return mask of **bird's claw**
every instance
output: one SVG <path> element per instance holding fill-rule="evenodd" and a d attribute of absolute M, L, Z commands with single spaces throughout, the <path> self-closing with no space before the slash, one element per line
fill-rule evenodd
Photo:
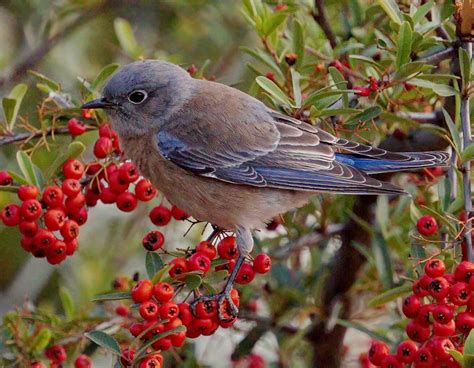
<path fill-rule="evenodd" d="M 239 310 L 233 301 L 229 293 L 224 291 L 224 292 L 217 294 L 207 295 L 196 298 L 190 305 L 192 313 L 196 316 L 196 306 L 202 302 L 217 301 L 217 317 L 220 322 L 229 322 L 233 320 L 238 316 Z"/>

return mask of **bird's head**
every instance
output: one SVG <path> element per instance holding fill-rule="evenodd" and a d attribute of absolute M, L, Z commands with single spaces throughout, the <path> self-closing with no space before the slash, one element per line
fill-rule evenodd
<path fill-rule="evenodd" d="M 106 110 L 113 127 L 122 138 L 130 138 L 157 132 L 162 125 L 166 123 L 173 112 L 181 106 L 188 96 L 191 78 L 185 70 L 171 63 L 155 60 L 145 60 L 131 63 L 119 69 L 106 83 L 101 98 L 87 102 L 80 108 L 87 109 L 102 108 Z"/>

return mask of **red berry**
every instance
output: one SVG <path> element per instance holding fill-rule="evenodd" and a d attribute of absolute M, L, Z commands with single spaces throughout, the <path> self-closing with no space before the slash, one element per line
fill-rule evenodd
<path fill-rule="evenodd" d="M 141 280 L 132 288 L 131 293 L 132 298 L 135 302 L 140 303 L 147 301 L 152 297 L 153 291 L 153 285 L 151 281 L 147 279 L 142 279 L 144 280 Z"/>
<path fill-rule="evenodd" d="M 13 178 L 7 173 L 9 172 L 4 171 L 0 171 L 0 186 L 9 185 L 13 183 Z"/>
<path fill-rule="evenodd" d="M 126 191 L 129 187 L 130 183 L 124 181 L 120 178 L 119 173 L 118 171 L 111 172 L 113 173 L 108 174 L 108 179 L 109 187 L 114 193 L 118 195 Z"/>
<path fill-rule="evenodd" d="M 387 345 L 384 343 L 380 341 L 372 341 L 369 351 L 368 356 L 369 354 L 369 359 L 372 364 L 380 366 L 381 365 L 383 360 L 389 355 L 390 351 Z"/>
<path fill-rule="evenodd" d="M 455 271 L 454 276 L 457 281 L 469 283 L 470 280 L 472 275 L 474 275 L 474 263 L 469 262 L 467 261 L 463 261 L 456 267 Z"/>
<path fill-rule="evenodd" d="M 263 274 L 267 273 L 271 268 L 272 263 L 271 259 L 268 255 L 264 253 L 259 253 L 255 258 L 253 264 L 253 270 L 258 273 Z"/>
<path fill-rule="evenodd" d="M 20 223 L 21 217 L 20 212 L 20 208 L 18 205 L 14 204 L 7 204 L 3 209 L 1 213 L 1 218 L 3 222 L 6 226 L 16 226 Z"/>
<path fill-rule="evenodd" d="M 44 222 L 47 228 L 52 231 L 56 231 L 62 228 L 62 227 L 65 223 L 65 216 L 66 218 L 65 212 L 61 209 L 49 209 L 51 210 L 47 210 L 44 216 Z"/>
<path fill-rule="evenodd" d="M 156 190 L 148 179 L 142 179 L 136 184 L 135 189 L 135 193 L 138 199 L 142 201 L 148 201 L 152 199 L 156 196 L 157 192 L 157 190 Z"/>
<path fill-rule="evenodd" d="M 172 298 L 174 293 L 174 289 L 169 283 L 163 282 L 159 282 L 154 286 L 153 290 L 153 294 L 158 301 L 162 303 L 169 302 Z"/>
<path fill-rule="evenodd" d="M 455 346 L 453 344 L 449 339 L 445 338 L 434 338 L 436 339 L 432 339 L 430 346 L 431 346 L 431 351 L 435 358 L 436 358 L 443 361 L 448 360 L 452 357 L 451 356 L 449 352 L 449 350 L 455 350 Z"/>
<path fill-rule="evenodd" d="M 115 312 L 116 314 L 120 316 L 124 317 L 128 316 L 129 312 L 129 308 L 123 304 L 120 304 L 116 307 Z"/>
<path fill-rule="evenodd" d="M 53 362 L 53 363 L 60 364 L 65 361 L 67 357 L 66 352 L 63 346 L 59 345 L 53 345 L 45 351 L 45 356 Z"/>
<path fill-rule="evenodd" d="M 150 357 L 146 357 L 141 360 L 139 365 L 138 368 L 161 368 L 162 366 L 158 359 L 157 358 L 153 356 L 148 356 Z M 161 350 L 168 350 L 165 348 L 162 347 L 164 346 L 161 346 Z M 164 340 L 166 339 L 161 339 L 157 341 Z M 153 344 L 154 345 L 157 343 Z"/>
<path fill-rule="evenodd" d="M 201 253 L 194 253 L 188 260 L 188 269 L 191 271 L 201 271 L 205 273 L 210 269 L 211 263 L 210 259 L 208 257 Z"/>
<path fill-rule="evenodd" d="M 210 301 L 199 302 L 196 306 L 196 316 L 199 318 L 204 319 L 208 318 L 213 319 L 218 316 L 216 315 L 218 314 L 217 307 L 217 302 L 214 300 L 208 300 Z"/>
<path fill-rule="evenodd" d="M 334 60 L 329 63 L 329 66 L 333 67 L 337 69 L 341 72 L 343 73 L 345 72 L 345 68 L 342 62 L 338 60 Z"/>
<path fill-rule="evenodd" d="M 430 236 L 437 232 L 438 226 L 436 221 L 435 218 L 430 215 L 423 215 L 417 222 L 417 229 L 420 234 L 426 236 Z"/>
<path fill-rule="evenodd" d="M 39 188 L 34 185 L 21 185 L 18 189 L 18 190 L 17 194 L 20 200 L 25 201 L 31 199 L 35 199 L 38 197 L 39 193 Z"/>
<path fill-rule="evenodd" d="M 113 143 L 111 139 L 109 138 L 103 137 L 99 137 L 95 143 L 93 150 L 94 155 L 98 158 L 101 159 L 105 158 L 114 151 Z"/>
<path fill-rule="evenodd" d="M 79 160 L 75 159 L 70 159 L 64 163 L 63 166 L 63 173 L 66 178 L 73 179 L 80 179 L 83 175 L 85 170 L 84 166 Z"/>
<path fill-rule="evenodd" d="M 68 255 L 69 256 L 74 254 L 77 249 L 78 246 L 77 239 L 73 239 L 73 240 L 65 242 L 66 246 L 66 255 Z"/>
<path fill-rule="evenodd" d="M 165 241 L 164 235 L 159 231 L 151 231 L 147 233 L 143 239 L 142 243 L 144 248 L 148 251 L 155 251 L 163 246 L 163 245 Z"/>
<path fill-rule="evenodd" d="M 74 220 L 76 223 L 80 226 L 86 223 L 88 218 L 88 213 L 86 208 L 84 207 L 81 208 L 81 209 L 74 211 L 68 214 L 70 219 Z"/>
<path fill-rule="evenodd" d="M 459 282 L 453 285 L 452 285 L 449 291 L 450 299 L 452 303 L 459 306 L 462 305 L 466 305 L 468 302 L 470 298 L 471 294 L 468 284 L 463 282 Z"/>
<path fill-rule="evenodd" d="M 216 249 L 212 243 L 208 241 L 201 241 L 196 247 L 196 252 L 204 255 L 210 259 L 212 259 L 211 260 L 215 258 L 217 254 L 217 250 Z"/>
<path fill-rule="evenodd" d="M 420 307 L 420 308 L 416 317 L 416 321 L 424 326 L 429 326 L 430 324 L 430 315 L 434 310 L 436 305 L 434 304 L 425 304 Z"/>
<path fill-rule="evenodd" d="M 445 265 L 443 261 L 438 259 L 430 259 L 425 265 L 424 270 L 426 274 L 430 277 L 434 278 L 436 277 L 443 276 L 446 270 Z"/>
<path fill-rule="evenodd" d="M 70 134 L 74 137 L 81 135 L 86 132 L 87 128 L 85 124 L 82 122 L 74 118 L 72 118 L 68 121 L 67 126 Z"/>
<path fill-rule="evenodd" d="M 74 367 L 77 368 L 92 368 L 92 360 L 87 355 L 83 354 L 82 354 L 78 356 L 74 362 Z"/>
<path fill-rule="evenodd" d="M 42 208 L 41 204 L 38 200 L 34 199 L 30 199 L 25 201 L 24 201 L 21 206 L 20 211 L 22 218 L 28 221 L 34 221 L 40 218 L 42 213 Z"/>
<path fill-rule="evenodd" d="M 110 124 L 106 123 L 101 126 L 98 131 L 100 137 L 110 138 L 111 139 L 114 137 L 113 130 Z"/>
<path fill-rule="evenodd" d="M 135 181 L 139 178 L 139 174 L 138 170 L 134 164 L 130 162 L 126 162 L 120 166 L 119 171 L 118 169 L 120 179 L 126 182 L 131 183 Z"/>
<path fill-rule="evenodd" d="M 449 293 L 450 287 L 450 285 L 447 280 L 443 277 L 437 277 L 432 280 L 429 286 L 429 291 L 430 295 L 436 299 L 442 299 L 446 297 Z"/>
<path fill-rule="evenodd" d="M 190 328 L 191 330 L 195 330 L 199 334 L 206 335 L 204 336 L 208 335 L 214 331 L 214 325 L 211 319 L 194 319 L 191 323 Z"/>
<path fill-rule="evenodd" d="M 124 192 L 117 196 L 116 204 L 118 208 L 119 209 L 124 212 L 132 212 L 137 206 L 137 199 L 135 195 L 133 193 L 129 192 Z"/>
<path fill-rule="evenodd" d="M 434 322 L 433 325 L 433 334 L 436 336 L 445 337 L 449 337 L 455 334 L 456 326 L 456 322 L 452 319 L 447 323 L 442 324 L 438 322 Z"/>
<path fill-rule="evenodd" d="M 276 80 L 274 74 L 271 72 L 267 72 L 265 75 L 266 78 L 274 82 L 275 84 L 276 82 Z"/>
<path fill-rule="evenodd" d="M 236 280 L 236 283 L 243 285 L 250 283 L 254 278 L 255 276 L 255 272 L 250 264 L 246 263 L 243 263 L 241 267 L 237 274 Z"/>
<path fill-rule="evenodd" d="M 168 224 L 170 222 L 171 218 L 171 211 L 163 205 L 159 205 L 151 210 L 150 214 L 149 212 L 149 217 L 152 223 L 157 226 L 164 226 Z"/>
<path fill-rule="evenodd" d="M 81 190 L 81 186 L 80 182 L 76 179 L 65 179 L 62 184 L 62 190 L 65 195 L 69 197 L 73 197 L 79 194 Z"/>
<path fill-rule="evenodd" d="M 186 331 L 182 331 L 182 332 L 172 334 L 169 337 L 173 346 L 176 347 L 181 347 L 183 346 L 186 339 Z"/>
<path fill-rule="evenodd" d="M 178 318 L 180 319 L 185 326 L 188 326 L 194 318 L 190 309 L 190 307 L 188 303 L 184 302 L 178 304 L 179 312 Z"/>
<path fill-rule="evenodd" d="M 111 188 L 109 187 L 105 188 L 103 188 L 99 196 L 100 200 L 105 204 L 111 204 L 116 202 L 117 198 L 117 194 L 113 192 Z"/>
<path fill-rule="evenodd" d="M 41 362 L 39 362 L 35 361 L 30 364 L 30 368 L 47 368 L 46 365 Z"/>
<path fill-rule="evenodd" d="M 181 274 L 188 272 L 188 266 L 187 262 L 185 258 L 174 258 L 169 264 L 173 266 L 172 267 L 169 272 L 169 275 L 174 278 L 175 277 Z"/>
<path fill-rule="evenodd" d="M 149 300 L 142 303 L 141 304 L 139 308 L 139 312 L 141 317 L 145 320 L 149 321 L 154 320 L 157 318 L 158 314 L 158 305 L 153 301 Z"/>
<path fill-rule="evenodd" d="M 171 209 L 171 213 L 172 217 L 176 220 L 184 220 L 188 218 L 189 216 L 181 209 L 174 205 L 173 205 Z"/>
<path fill-rule="evenodd" d="M 435 363 L 435 359 L 430 351 L 427 347 L 422 347 L 417 351 L 414 362 L 416 368 L 432 368 L 434 363 Z"/>
<path fill-rule="evenodd" d="M 50 208 L 53 208 L 62 207 L 63 203 L 64 195 L 62 189 L 57 186 L 50 186 L 46 187 L 43 193 L 42 198 L 43 202 Z"/>
<path fill-rule="evenodd" d="M 192 76 L 198 72 L 198 68 L 193 64 L 192 64 L 187 68 L 187 72 Z"/>
<path fill-rule="evenodd" d="M 52 232 L 44 229 L 38 229 L 38 230 L 33 239 L 31 246 L 31 250 L 32 254 L 36 257 L 45 257 L 47 251 L 57 240 Z"/>
<path fill-rule="evenodd" d="M 235 264 L 235 260 L 229 260 L 229 262 L 219 265 L 215 267 L 215 271 L 225 270 L 230 273 L 231 273 L 234 268 Z"/>
<path fill-rule="evenodd" d="M 120 362 L 123 366 L 128 367 L 132 366 L 133 360 L 134 360 L 135 352 L 134 350 L 126 349 L 122 352 L 120 359 Z"/>
<path fill-rule="evenodd" d="M 456 327 L 460 332 L 465 334 L 469 333 L 472 328 L 474 328 L 474 315 L 470 312 L 459 312 L 455 319 Z"/>
<path fill-rule="evenodd" d="M 356 91 L 355 94 L 361 96 L 366 97 L 370 95 L 371 91 L 368 87 L 356 86 L 352 88 Z"/>
<path fill-rule="evenodd" d="M 65 206 L 68 212 L 68 213 L 77 211 L 80 209 L 85 206 L 86 202 L 84 194 L 80 193 L 73 197 L 68 197 L 65 202 Z"/>
<path fill-rule="evenodd" d="M 430 335 L 430 328 L 425 326 L 424 326 L 417 321 L 412 319 L 406 327 L 406 332 L 408 337 L 412 340 L 416 342 L 423 342 L 429 339 Z"/>
<path fill-rule="evenodd" d="M 407 318 L 415 318 L 417 315 L 420 308 L 422 304 L 420 298 L 415 295 L 411 295 L 404 299 L 402 307 L 403 312 Z"/>
<path fill-rule="evenodd" d="M 229 260 L 234 259 L 238 257 L 238 251 L 236 245 L 236 238 L 233 236 L 229 236 L 224 238 L 218 243 L 217 248 L 218 253 L 221 258 L 227 259 Z"/>
<path fill-rule="evenodd" d="M 393 355 L 388 355 L 388 356 L 384 358 L 380 367 L 383 368 L 404 368 L 405 366 L 402 362 L 398 361 L 397 357 Z"/>
<path fill-rule="evenodd" d="M 38 225 L 36 222 L 32 221 L 21 221 L 19 225 L 19 229 L 20 233 L 24 235 L 29 237 L 33 237 L 36 233 L 38 229 Z"/>
<path fill-rule="evenodd" d="M 92 109 L 81 109 L 81 116 L 86 119 L 91 119 L 94 114 L 94 110 Z"/>
<path fill-rule="evenodd" d="M 454 313 L 454 308 L 446 304 L 438 304 L 434 309 L 432 313 L 433 317 L 433 319 L 437 322 L 441 324 L 445 324 L 449 322 L 453 319 Z"/>
<path fill-rule="evenodd" d="M 63 261 L 66 257 L 67 256 L 66 249 L 66 245 L 63 241 L 57 240 L 50 246 L 50 247 L 46 249 L 46 253 L 47 261 L 51 264 L 53 265 L 58 264 Z"/>
<path fill-rule="evenodd" d="M 418 348 L 417 344 L 410 340 L 406 340 L 399 344 L 397 348 L 397 357 L 399 361 L 403 362 L 408 364 L 413 362 L 415 358 Z"/>
<path fill-rule="evenodd" d="M 172 302 L 167 302 L 162 304 L 161 304 L 159 308 L 159 315 L 162 320 L 171 320 L 178 317 L 179 313 L 179 308 L 177 304 Z"/>
<path fill-rule="evenodd" d="M 71 241 L 77 238 L 79 234 L 79 225 L 73 220 L 66 220 L 60 230 L 60 232 L 66 242 Z"/>

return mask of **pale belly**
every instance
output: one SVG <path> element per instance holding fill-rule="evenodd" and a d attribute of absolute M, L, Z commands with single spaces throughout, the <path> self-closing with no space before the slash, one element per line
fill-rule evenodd
<path fill-rule="evenodd" d="M 253 229 L 262 228 L 268 220 L 291 209 L 303 206 L 314 193 L 254 187 L 227 183 L 215 179 L 202 177 L 186 171 L 163 158 L 153 147 L 144 148 L 130 143 L 124 145 L 126 153 L 138 166 L 143 175 L 149 178 L 153 183 L 165 196 L 169 201 L 182 209 L 197 220 L 209 222 L 224 229 L 233 230 L 238 226 Z"/>

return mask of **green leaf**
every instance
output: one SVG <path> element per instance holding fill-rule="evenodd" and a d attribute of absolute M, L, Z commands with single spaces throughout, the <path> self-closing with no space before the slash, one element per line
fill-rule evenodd
<path fill-rule="evenodd" d="M 188 289 L 189 288 L 191 290 L 197 289 L 201 285 L 202 279 L 199 275 L 194 274 L 190 274 L 185 277 L 185 283 Z"/>
<path fill-rule="evenodd" d="M 48 346 L 50 342 L 52 337 L 52 333 L 50 329 L 44 328 L 42 328 L 34 338 L 32 342 L 31 343 L 31 349 L 36 352 L 41 352 Z"/>
<path fill-rule="evenodd" d="M 163 267 L 153 276 L 152 281 L 155 285 L 158 282 L 160 282 L 166 273 L 170 271 L 173 266 L 174 265 L 167 265 Z"/>
<path fill-rule="evenodd" d="M 461 147 L 461 139 L 454 122 L 448 112 L 443 108 L 442 110 L 445 120 L 446 124 L 448 127 L 450 133 L 450 137 L 454 145 L 454 148 L 458 153 Z"/>
<path fill-rule="evenodd" d="M 157 272 L 163 268 L 164 264 L 160 256 L 156 253 L 150 252 L 146 252 L 146 268 L 148 276 L 151 279 L 155 276 Z"/>
<path fill-rule="evenodd" d="M 464 344 L 464 346 L 463 353 L 466 355 L 474 355 L 474 331 L 471 330 Z"/>
<path fill-rule="evenodd" d="M 329 67 L 328 70 L 334 82 L 338 89 L 342 90 L 346 90 L 347 86 L 347 82 L 344 77 L 342 73 L 337 69 L 334 67 Z M 343 97 L 343 107 L 347 108 L 349 103 L 349 101 L 348 96 L 344 94 L 342 97 Z"/>
<path fill-rule="evenodd" d="M 393 288 L 393 275 L 392 264 L 389 251 L 388 246 L 384 238 L 379 233 L 375 233 L 374 238 L 372 242 L 372 250 L 374 255 L 375 263 L 377 270 L 384 288 L 388 289 Z"/>
<path fill-rule="evenodd" d="M 385 304 L 398 298 L 411 292 L 413 287 L 409 284 L 406 284 L 387 290 L 373 298 L 368 302 L 368 306 L 372 308 L 380 306 Z"/>
<path fill-rule="evenodd" d="M 13 178 L 14 182 L 16 182 L 23 185 L 28 185 L 29 183 L 25 178 L 15 172 L 11 171 L 8 171 L 9 175 Z"/>
<path fill-rule="evenodd" d="M 433 92 L 441 96 L 448 97 L 448 96 L 452 96 L 457 94 L 457 91 L 452 87 L 447 85 L 441 84 L 437 84 L 433 82 L 424 79 L 414 78 L 410 80 L 410 84 L 412 84 L 423 88 L 427 88 L 433 90 Z"/>
<path fill-rule="evenodd" d="M 32 184 L 38 187 L 41 187 L 39 183 L 39 181 L 37 177 L 35 168 L 32 162 L 30 157 L 24 151 L 20 150 L 19 150 L 16 155 L 17 162 L 20 169 L 23 175 L 30 185 L 31 184 Z"/>
<path fill-rule="evenodd" d="M 361 61 L 361 62 L 369 64 L 379 69 L 379 70 L 383 70 L 382 66 L 371 58 L 362 55 L 358 55 L 354 54 L 356 55 L 350 55 L 349 58 L 354 60 Z"/>
<path fill-rule="evenodd" d="M 410 61 L 410 57 L 412 45 L 412 31 L 411 26 L 409 22 L 405 21 L 401 26 L 399 32 L 397 41 L 396 64 L 396 69 L 399 70 L 402 66 Z"/>
<path fill-rule="evenodd" d="M 470 82 L 471 76 L 471 61 L 467 52 L 464 48 L 460 47 L 458 50 L 460 68 L 463 85 L 463 90 L 466 89 Z"/>
<path fill-rule="evenodd" d="M 116 18 L 114 22 L 114 29 L 117 37 L 122 48 L 129 57 L 136 59 L 142 55 L 142 51 L 138 44 L 136 40 L 131 26 L 129 22 L 122 18 Z"/>
<path fill-rule="evenodd" d="M 2 99 L 2 105 L 4 112 L 5 119 L 7 126 L 8 131 L 12 131 L 14 127 L 18 114 L 21 103 L 26 93 L 28 88 L 26 84 L 17 84 L 12 90 L 8 96 Z"/>
<path fill-rule="evenodd" d="M 474 143 L 471 143 L 470 145 L 465 148 L 461 155 L 461 158 L 462 162 L 466 162 L 473 159 L 474 157 Z"/>
<path fill-rule="evenodd" d="M 75 305 L 70 293 L 69 292 L 66 288 L 62 287 L 60 287 L 59 292 L 59 296 L 61 301 L 62 307 L 65 313 L 66 318 L 68 321 L 72 320 L 75 314 Z"/>
<path fill-rule="evenodd" d="M 284 23 L 288 15 L 287 13 L 283 12 L 275 12 L 269 16 L 264 19 L 262 30 L 263 36 L 267 37 L 271 35 L 278 27 Z"/>
<path fill-rule="evenodd" d="M 3 185 L 1 186 L 0 187 L 0 192 L 17 193 L 18 191 L 18 187 L 13 185 Z"/>
<path fill-rule="evenodd" d="M 305 53 L 305 41 L 304 28 L 302 24 L 299 20 L 295 19 L 294 23 L 293 40 L 293 45 L 294 51 L 298 57 L 294 67 L 298 70 L 303 64 L 304 57 Z"/>
<path fill-rule="evenodd" d="M 182 325 L 172 329 L 159 334 L 148 340 L 136 351 L 134 362 L 139 361 L 142 357 L 142 356 L 146 351 L 146 349 L 157 341 L 163 338 L 179 332 L 186 331 L 186 327 Z"/>
<path fill-rule="evenodd" d="M 49 167 L 47 171 L 45 176 L 49 179 L 56 175 L 58 171 L 67 160 L 75 158 L 81 155 L 85 151 L 86 147 L 82 142 L 78 141 L 72 141 L 68 146 L 66 151 L 58 156 L 56 158 L 53 162 Z"/>
<path fill-rule="evenodd" d="M 92 301 L 96 302 L 103 301 L 120 300 L 127 299 L 131 299 L 131 295 L 130 292 L 112 292 L 110 293 L 105 293 L 96 295 Z"/>
<path fill-rule="evenodd" d="M 357 114 L 350 119 L 345 123 L 345 125 L 349 125 L 356 124 L 374 119 L 380 115 L 382 111 L 382 107 L 378 105 L 374 105 Z"/>
<path fill-rule="evenodd" d="M 289 99 L 285 94 L 274 82 L 263 76 L 260 76 L 256 78 L 256 80 L 257 84 L 264 90 L 270 94 L 271 96 L 284 105 L 293 107 L 294 106 Z"/>
<path fill-rule="evenodd" d="M 395 0 L 377 0 L 377 3 L 380 5 L 390 18 L 391 20 L 400 25 L 402 24 L 403 20 L 402 14 Z"/>
<path fill-rule="evenodd" d="M 119 345 L 117 341 L 113 337 L 102 331 L 96 330 L 83 334 L 92 341 L 99 346 L 108 350 L 110 350 L 116 354 L 121 355 L 121 350 Z"/>
<path fill-rule="evenodd" d="M 434 1 L 429 1 L 427 2 L 421 6 L 417 7 L 417 8 L 416 12 L 412 15 L 412 20 L 414 24 L 417 24 L 422 21 L 425 17 L 425 16 L 431 9 L 434 5 Z"/>
<path fill-rule="evenodd" d="M 292 84 L 294 100 L 296 109 L 301 107 L 302 99 L 301 93 L 300 82 L 301 77 L 299 73 L 296 70 L 292 69 L 291 70 Z"/>
<path fill-rule="evenodd" d="M 103 84 L 116 70 L 119 66 L 119 64 L 109 64 L 103 68 L 95 79 L 91 84 L 91 89 L 95 90 Z"/>
<path fill-rule="evenodd" d="M 460 367 L 469 368 L 464 365 L 464 361 L 463 356 L 459 351 L 455 350 L 449 350 L 450 355 L 462 366 Z"/>
<path fill-rule="evenodd" d="M 427 65 L 426 63 L 418 61 L 413 61 L 415 62 L 411 62 L 401 65 L 398 69 L 394 77 L 394 79 L 399 80 L 403 80 L 408 79 L 416 74 L 435 68 L 431 65 Z"/>
<path fill-rule="evenodd" d="M 255 50 L 245 47 L 241 47 L 240 49 L 244 52 L 250 55 L 264 64 L 268 67 L 272 69 L 280 78 L 284 79 L 284 75 L 283 74 L 279 67 L 273 59 L 273 58 L 259 49 Z"/>
<path fill-rule="evenodd" d="M 56 91 L 56 92 L 60 90 L 60 84 L 42 74 L 34 71 L 28 71 L 28 72 L 42 81 L 44 85 L 46 85 L 48 89 L 48 92 L 52 91 Z"/>

